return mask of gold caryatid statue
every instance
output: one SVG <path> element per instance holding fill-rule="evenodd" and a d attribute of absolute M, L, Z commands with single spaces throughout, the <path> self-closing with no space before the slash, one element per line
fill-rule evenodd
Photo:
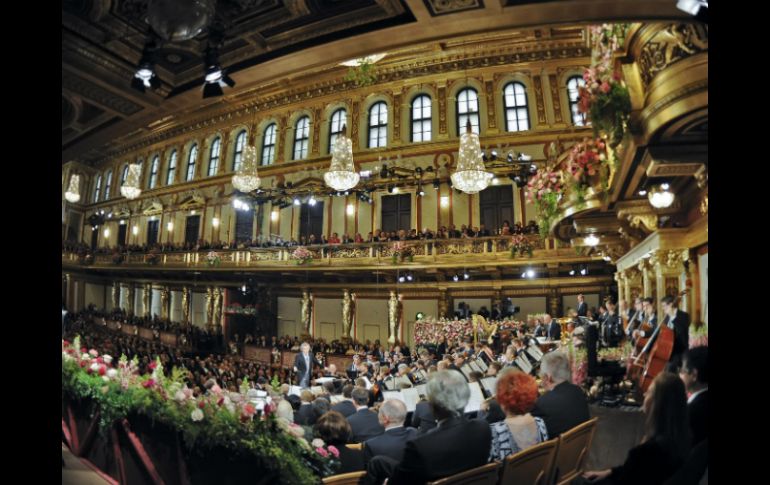
<path fill-rule="evenodd" d="M 212 322 L 211 322 L 213 326 L 221 325 L 222 309 L 223 293 L 223 289 L 218 287 L 213 289 L 213 301 L 212 318 Z"/>
<path fill-rule="evenodd" d="M 189 288 L 185 286 L 182 292 L 182 317 L 183 323 L 190 323 L 190 292 Z"/>
<path fill-rule="evenodd" d="M 206 325 L 211 327 L 213 318 L 214 302 L 215 297 L 213 288 L 208 286 L 205 296 L 205 303 Z"/>
<path fill-rule="evenodd" d="M 390 290 L 390 298 L 388 304 L 389 328 L 389 334 L 388 343 L 393 344 L 395 343 L 400 318 L 399 307 L 399 299 L 394 290 Z"/>
<path fill-rule="evenodd" d="M 161 319 L 169 319 L 169 303 L 170 291 L 168 287 L 163 287 L 160 292 L 161 304 Z"/>
<path fill-rule="evenodd" d="M 343 290 L 342 311 L 343 334 L 342 339 L 352 339 L 353 309 L 353 300 L 350 292 L 346 289 Z"/>
<path fill-rule="evenodd" d="M 498 324 L 488 324 L 485 318 L 480 315 L 474 314 L 472 317 L 472 326 L 474 334 L 474 343 L 478 343 L 479 339 L 479 334 L 483 335 L 488 335 L 488 339 L 487 342 L 491 345 L 493 341 L 493 337 L 496 333 L 498 328 Z"/>
<path fill-rule="evenodd" d="M 303 330 L 306 335 L 310 335 L 311 315 L 311 297 L 309 291 L 305 290 L 302 294 L 301 309 L 301 321 Z"/>

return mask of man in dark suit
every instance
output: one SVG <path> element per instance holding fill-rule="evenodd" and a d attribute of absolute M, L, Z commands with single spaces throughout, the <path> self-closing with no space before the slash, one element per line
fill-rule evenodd
<path fill-rule="evenodd" d="M 301 425 L 313 425 L 313 408 L 312 404 L 314 397 L 312 393 L 308 390 L 303 390 L 301 394 L 301 404 L 295 414 L 295 423 Z"/>
<path fill-rule="evenodd" d="M 693 446 L 709 438 L 708 428 L 709 414 L 708 371 L 708 347 L 701 346 L 690 349 L 683 354 L 682 365 L 680 372 L 680 376 L 684 383 L 689 396 L 688 401 L 688 410 Z"/>
<path fill-rule="evenodd" d="M 602 340 L 607 347 L 616 347 L 619 345 L 622 335 L 622 324 L 619 316 L 616 311 L 616 305 L 614 299 L 608 299 L 606 303 L 607 311 L 606 317 L 602 324 Z"/>
<path fill-rule="evenodd" d="M 564 352 L 554 351 L 545 355 L 541 362 L 540 374 L 544 388 L 549 391 L 537 399 L 531 414 L 537 417 L 541 417 L 545 422 L 549 438 L 554 438 L 582 423 L 590 419 L 588 404 L 583 391 L 577 386 L 571 383 L 571 371 L 569 361 Z"/>
<path fill-rule="evenodd" d="M 365 388 L 355 387 L 351 393 L 356 412 L 347 418 L 352 430 L 351 439 L 351 443 L 360 443 L 384 433 L 384 429 L 380 423 L 377 414 L 368 409 L 368 405 L 370 397 L 369 392 Z"/>
<path fill-rule="evenodd" d="M 295 356 L 294 371 L 296 372 L 297 376 L 298 385 L 303 388 L 309 387 L 313 368 L 315 366 L 322 366 L 322 364 L 316 359 L 314 355 L 310 354 L 310 345 L 306 342 L 301 343 L 301 352 Z"/>
<path fill-rule="evenodd" d="M 368 474 L 376 478 L 376 483 L 382 483 L 382 479 L 389 476 L 388 485 L 420 484 L 452 475 L 487 464 L 491 443 L 491 432 L 488 422 L 481 420 L 468 420 L 463 417 L 463 411 L 470 397 L 470 390 L 463 376 L 458 372 L 450 370 L 434 372 L 429 381 L 427 391 L 433 412 L 439 422 L 437 428 L 427 434 L 421 435 L 407 442 L 401 461 L 397 462 L 391 458 L 383 456 L 373 457 L 367 468 Z"/>
<path fill-rule="evenodd" d="M 534 332 L 534 336 L 537 337 L 545 337 L 547 333 L 547 328 L 539 318 L 538 317 L 536 328 L 535 326 Z"/>
<path fill-rule="evenodd" d="M 417 429 L 419 434 L 424 434 L 436 427 L 437 423 L 432 411 L 430 407 L 430 403 L 427 401 L 419 401 L 417 404 L 411 418 L 411 426 Z"/>
<path fill-rule="evenodd" d="M 356 412 L 356 408 L 352 400 L 352 393 L 354 386 L 350 384 L 346 384 L 343 388 L 342 394 L 344 399 L 331 407 L 331 410 L 339 412 L 346 417 L 350 416 Z"/>
<path fill-rule="evenodd" d="M 577 298 L 578 302 L 577 311 L 578 316 L 583 316 L 583 317 L 587 316 L 588 308 L 583 295 L 579 294 Z"/>
<path fill-rule="evenodd" d="M 382 404 L 379 410 L 378 416 L 380 424 L 385 428 L 385 432 L 378 436 L 367 440 L 364 445 L 364 459 L 367 464 L 374 456 L 387 456 L 392 458 L 397 461 L 401 461 L 406 442 L 418 436 L 417 429 L 404 427 L 404 423 L 407 413 L 406 405 L 401 401 L 397 399 L 389 399 Z"/>
<path fill-rule="evenodd" d="M 555 341 L 559 341 L 561 338 L 561 325 L 557 322 L 547 313 L 544 317 L 544 324 L 546 328 L 546 337 L 550 340 Z"/>
<path fill-rule="evenodd" d="M 683 311 L 678 309 L 678 304 L 674 296 L 666 296 L 661 300 L 661 304 L 663 311 L 666 316 L 661 324 L 664 324 L 674 331 L 674 344 L 672 354 L 669 362 L 676 367 L 680 367 L 682 354 L 689 348 L 689 328 L 691 320 L 689 314 Z"/>

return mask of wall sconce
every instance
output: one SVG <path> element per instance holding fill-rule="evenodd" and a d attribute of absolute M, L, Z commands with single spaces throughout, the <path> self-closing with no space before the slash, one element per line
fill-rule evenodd
<path fill-rule="evenodd" d="M 212 225 L 214 228 L 218 228 L 219 226 L 220 221 L 219 218 L 215 217 L 212 220 Z"/>
<path fill-rule="evenodd" d="M 139 227 L 136 225 L 135 224 L 132 228 L 132 233 L 134 236 L 138 235 L 139 231 Z"/>
<path fill-rule="evenodd" d="M 351 216 L 355 215 L 355 205 L 352 204 L 348 204 L 346 209 L 347 215 Z"/>
<path fill-rule="evenodd" d="M 440 206 L 444 208 L 448 207 L 449 205 L 449 196 L 441 196 L 440 199 Z"/>
<path fill-rule="evenodd" d="M 277 210 L 275 210 L 271 212 L 271 221 L 275 222 L 278 221 L 279 217 L 279 211 Z"/>
<path fill-rule="evenodd" d="M 174 227 L 173 222 L 168 222 L 167 225 L 167 231 L 172 232 Z"/>
<path fill-rule="evenodd" d="M 110 232 L 109 228 L 105 228 L 103 233 L 105 238 L 109 238 Z"/>

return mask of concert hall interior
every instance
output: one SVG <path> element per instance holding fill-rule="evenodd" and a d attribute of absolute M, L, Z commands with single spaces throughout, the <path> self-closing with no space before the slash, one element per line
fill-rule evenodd
<path fill-rule="evenodd" d="M 62 2 L 62 483 L 189 484 L 708 484 L 708 1 L 701 0 L 69 0 Z"/>

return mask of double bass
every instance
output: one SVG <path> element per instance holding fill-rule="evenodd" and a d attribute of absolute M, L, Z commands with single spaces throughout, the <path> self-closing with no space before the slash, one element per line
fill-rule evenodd
<path fill-rule="evenodd" d="M 648 390 L 653 380 L 658 374 L 664 370 L 670 359 L 673 352 L 675 336 L 674 331 L 667 326 L 668 317 L 659 323 L 655 331 L 650 337 L 628 371 L 629 376 L 636 377 L 635 381 L 639 390 L 643 394 Z M 677 295 L 677 302 L 688 291 L 686 290 Z"/>

